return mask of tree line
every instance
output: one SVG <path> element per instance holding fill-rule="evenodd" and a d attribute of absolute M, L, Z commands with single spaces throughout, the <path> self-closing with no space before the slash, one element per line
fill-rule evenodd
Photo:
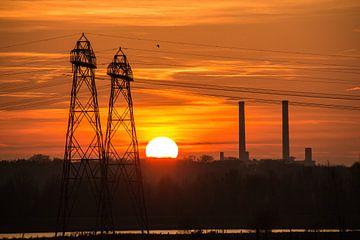
<path fill-rule="evenodd" d="M 360 163 L 354 163 L 351 167 L 339 166 L 325 166 L 307 167 L 283 163 L 279 161 L 255 161 L 247 165 L 235 160 L 221 161 L 193 161 L 189 160 L 159 161 L 143 160 L 142 167 L 146 202 L 150 226 L 154 229 L 194 229 L 215 228 L 219 229 L 236 228 L 270 229 L 279 228 L 296 228 L 309 229 L 332 228 L 343 229 L 360 227 Z M 62 160 L 42 155 L 36 155 L 27 160 L 0 161 L 0 232 L 20 232 L 55 231 L 62 169 Z M 136 229 L 137 225 L 131 200 L 123 182 L 115 191 L 114 208 L 114 219 L 117 229 Z M 73 215 L 75 230 L 92 229 L 95 216 L 93 209 L 94 203 L 90 195 L 88 183 L 84 182 L 78 191 L 76 208 Z"/>

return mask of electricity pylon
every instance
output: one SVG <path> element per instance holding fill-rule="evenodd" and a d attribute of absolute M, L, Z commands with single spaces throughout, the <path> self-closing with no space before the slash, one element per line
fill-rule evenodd
<path fill-rule="evenodd" d="M 105 145 L 106 159 L 109 161 L 108 176 L 109 187 L 112 193 L 116 192 L 121 181 L 126 184 L 139 221 L 142 233 L 148 230 L 148 222 L 146 208 L 144 198 L 143 184 L 142 179 L 137 138 L 133 110 L 133 105 L 130 87 L 130 84 L 133 80 L 132 70 L 126 56 L 120 47 L 113 59 L 113 62 L 108 65 L 107 73 L 111 78 L 111 90 L 109 104 L 109 109 Z"/>
<path fill-rule="evenodd" d="M 76 44 L 74 49 L 70 53 L 70 61 L 72 65 L 73 78 L 72 85 L 70 107 L 66 140 L 61 187 L 61 191 L 57 221 L 58 227 L 62 229 L 57 230 L 63 234 L 67 231 L 71 221 L 73 211 L 78 207 L 76 204 L 76 195 L 80 190 L 81 182 L 89 184 L 92 195 L 95 198 L 88 201 L 94 201 L 95 207 L 93 212 L 96 217 L 96 223 L 94 227 L 95 233 L 98 231 L 104 232 L 111 223 L 111 217 L 108 213 L 108 206 L 106 202 L 107 197 L 106 162 L 104 156 L 103 138 L 101 128 L 99 110 L 95 80 L 96 58 L 90 42 L 83 34 Z"/>

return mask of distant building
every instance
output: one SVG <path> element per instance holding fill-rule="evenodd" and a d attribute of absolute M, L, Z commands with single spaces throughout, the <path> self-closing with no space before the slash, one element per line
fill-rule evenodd
<path fill-rule="evenodd" d="M 294 163 L 301 165 L 311 167 L 315 166 L 315 162 L 312 158 L 312 148 L 305 148 L 305 160 L 303 161 L 297 161 Z"/>
<path fill-rule="evenodd" d="M 220 152 L 220 161 L 224 161 L 225 160 L 224 156 L 224 152 Z"/>

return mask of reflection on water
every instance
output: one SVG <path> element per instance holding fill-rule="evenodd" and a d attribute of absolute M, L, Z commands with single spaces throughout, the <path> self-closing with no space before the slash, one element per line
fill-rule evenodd
<path fill-rule="evenodd" d="M 256 233 L 256 230 L 252 229 L 203 229 L 201 230 L 150 230 L 150 234 L 183 234 L 198 233 L 202 233 L 206 234 L 207 233 Z M 38 232 L 36 233 L 0 233 L 0 238 L 26 238 L 47 237 L 53 237 L 55 232 Z M 272 229 L 271 232 L 278 233 L 301 232 L 340 232 L 340 229 L 319 229 L 313 230 L 315 229 Z M 118 234 L 140 234 L 141 232 L 137 230 L 121 230 L 115 232 Z M 69 236 L 73 236 L 86 234 L 90 234 L 92 232 L 85 231 L 81 232 L 67 232 L 66 235 Z M 360 231 L 360 229 L 348 229 L 347 231 Z"/>

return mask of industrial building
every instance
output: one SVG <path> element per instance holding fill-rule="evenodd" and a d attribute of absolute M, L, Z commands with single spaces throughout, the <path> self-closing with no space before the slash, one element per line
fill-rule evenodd
<path fill-rule="evenodd" d="M 291 156 L 290 151 L 290 142 L 289 119 L 289 103 L 287 100 L 283 100 L 282 103 L 282 158 L 277 161 L 282 161 L 287 164 L 294 164 L 308 166 L 315 166 L 315 162 L 312 157 L 312 148 L 308 147 L 305 148 L 305 153 L 304 160 L 295 161 L 295 157 Z M 245 101 L 239 101 L 238 104 L 239 111 L 238 122 L 238 135 L 239 139 L 238 142 L 239 154 L 238 159 L 245 163 L 251 163 L 249 153 L 246 149 L 246 132 L 245 109 Z M 220 152 L 220 160 L 223 161 L 227 159 L 224 152 Z"/>

